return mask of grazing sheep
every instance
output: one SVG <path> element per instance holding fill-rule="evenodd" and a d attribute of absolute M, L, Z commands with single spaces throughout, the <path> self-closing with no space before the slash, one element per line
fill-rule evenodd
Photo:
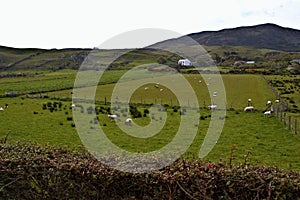
<path fill-rule="evenodd" d="M 278 98 L 276 101 L 275 99 L 275 103 L 279 103 L 280 101 Z"/>
<path fill-rule="evenodd" d="M 5 110 L 1 107 L 0 106 L 0 111 L 4 111 Z"/>
<path fill-rule="evenodd" d="M 215 110 L 217 107 L 217 105 L 211 104 L 213 105 L 209 105 L 208 108 L 211 110 Z"/>
<path fill-rule="evenodd" d="M 248 106 L 244 108 L 244 110 L 245 112 L 250 111 L 252 112 L 254 108 L 253 106 Z"/>
<path fill-rule="evenodd" d="M 269 100 L 270 101 L 267 101 L 266 105 L 268 106 L 272 104 L 273 103 Z"/>
<path fill-rule="evenodd" d="M 116 120 L 118 120 L 118 116 L 115 114 L 111 114 L 113 115 L 108 114 L 108 118 L 109 117 L 111 121 Z"/>
<path fill-rule="evenodd" d="M 217 92 L 213 92 L 213 97 L 216 97 L 217 96 Z"/>
<path fill-rule="evenodd" d="M 160 91 L 163 91 L 163 89 L 160 89 Z"/>
<path fill-rule="evenodd" d="M 146 87 L 143 89 L 147 90 L 150 88 Z"/>
<path fill-rule="evenodd" d="M 131 127 L 132 123 L 132 119 L 131 118 L 127 118 L 125 121 L 125 125 L 130 125 Z"/>
<path fill-rule="evenodd" d="M 265 111 L 264 114 L 265 117 L 267 117 L 271 115 L 271 111 Z"/>
<path fill-rule="evenodd" d="M 75 104 L 71 104 L 71 108 L 75 108 L 77 106 Z"/>
<path fill-rule="evenodd" d="M 252 106 L 252 99 L 249 98 L 248 101 L 248 106 Z"/>

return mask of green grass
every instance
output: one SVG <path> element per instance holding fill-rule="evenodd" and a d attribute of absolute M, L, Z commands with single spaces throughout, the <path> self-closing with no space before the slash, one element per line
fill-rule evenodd
<path fill-rule="evenodd" d="M 65 120 L 69 116 L 73 116 L 69 108 L 70 103 L 64 103 L 65 111 L 63 107 L 61 111 L 55 111 L 51 112 L 48 110 L 43 110 L 42 107 L 43 103 L 47 103 L 49 101 L 45 100 L 29 99 L 11 98 L 13 99 L 0 99 L 0 105 L 3 107 L 6 103 L 10 106 L 5 110 L 0 113 L 1 127 L 0 134 L 3 138 L 9 132 L 8 139 L 11 142 L 15 142 L 19 141 L 24 142 L 35 142 L 41 144 L 59 145 L 71 147 L 77 147 L 82 145 L 75 129 L 71 127 L 72 122 Z M 66 115 L 65 112 L 70 113 Z M 35 111 L 38 114 L 34 114 Z M 61 122 L 64 125 L 60 125 Z"/>
<path fill-rule="evenodd" d="M 231 75 L 227 74 L 222 76 L 223 81 L 225 86 L 227 107 L 228 108 L 232 107 L 240 110 L 247 106 L 247 100 L 251 98 L 254 107 L 259 110 L 265 109 L 265 105 L 268 100 L 274 101 L 276 97 L 260 75 Z M 155 103 L 159 103 L 171 105 L 176 105 L 177 101 L 173 93 L 161 85 L 160 88 L 155 88 L 155 84 L 145 84 L 136 90 L 131 99 L 134 103 L 144 103 L 148 104 Z M 200 106 L 209 105 L 211 102 L 206 84 L 200 75 L 185 75 L 185 76 L 196 92 Z M 113 91 L 115 84 L 99 85 L 96 94 L 96 101 L 104 101 L 105 96 L 109 102 Z M 55 97 L 70 98 L 72 90 L 63 90 L 49 93 L 49 96 Z M 210 76 L 209 84 L 217 84 L 215 81 L 216 79 L 214 74 Z M 107 79 L 114 80 L 118 77 L 111 77 L 110 71 L 103 77 Z M 80 91 L 83 92 L 89 93 L 89 88 L 83 89 Z M 149 87 L 149 90 L 145 91 L 145 87 Z M 120 76 L 123 72 L 118 72 Z M 159 90 L 163 88 L 162 92 Z M 200 79 L 201 83 L 198 83 Z M 102 82 L 108 82 L 107 80 Z"/>
<path fill-rule="evenodd" d="M 249 157 L 249 163 L 263 165 L 275 165 L 282 168 L 289 168 L 299 171 L 300 167 L 299 159 L 300 153 L 300 140 L 298 135 L 294 135 L 283 126 L 276 117 L 266 118 L 262 115 L 267 100 L 275 100 L 275 96 L 260 75 L 231 75 L 227 74 L 222 76 L 226 90 L 227 108 L 233 107 L 236 111 L 228 111 L 223 131 L 219 140 L 215 147 L 205 159 L 210 161 L 217 162 L 221 159 L 228 163 L 231 145 L 236 144 L 236 149 L 233 153 L 235 163 L 241 163 L 251 147 L 253 152 Z M 64 101 L 61 109 L 51 112 L 47 109 L 43 110 L 43 105 L 55 100 L 18 97 L 16 98 L 0 98 L 0 107 L 9 104 L 9 108 L 0 112 L 0 139 L 8 133 L 8 143 L 23 142 L 31 142 L 44 145 L 63 146 L 69 148 L 84 149 L 75 127 L 71 126 L 74 121 L 68 121 L 66 117 L 72 117 L 72 111 L 69 107 L 72 102 Z M 110 121 L 105 114 L 99 114 L 100 124 L 107 135 L 115 144 L 130 151 L 139 152 L 146 152 L 161 148 L 174 138 L 179 122 L 179 111 L 175 113 L 172 109 L 168 109 L 168 120 L 162 132 L 150 138 L 142 139 L 129 136 L 118 129 L 115 123 Z M 75 70 L 66 70 L 53 73 L 43 72 L 32 77 L 14 78 L 4 78 L 0 80 L 0 84 L 4 86 L 3 92 L 9 90 L 26 91 L 35 88 L 45 88 L 45 90 L 60 89 L 71 84 L 75 77 Z M 131 97 L 131 102 L 138 103 L 152 103 L 176 105 L 177 101 L 173 93 L 163 86 L 156 88 L 154 84 L 146 84 L 137 89 Z M 106 71 L 100 83 L 104 84 L 97 87 L 96 99 L 102 102 L 106 96 L 108 102 L 117 79 L 126 72 L 122 70 Z M 197 159 L 200 148 L 210 122 L 209 118 L 210 112 L 202 108 L 201 115 L 206 116 L 205 120 L 201 120 L 197 136 L 191 146 L 183 157 L 190 159 Z M 210 100 L 206 84 L 200 75 L 185 75 L 197 94 L 200 107 L 210 104 Z M 63 98 L 71 98 L 71 89 L 52 92 L 46 92 L 50 97 Z M 259 111 L 251 113 L 243 113 L 243 109 L 247 104 L 247 98 L 251 98 L 254 106 Z M 138 125 L 148 125 L 150 117 L 142 117 L 134 120 Z M 209 84 L 215 84 L 215 75 L 210 75 Z M 87 70 L 84 75 L 88 78 L 95 73 Z M 87 131 L 97 125 L 92 123 L 87 125 Z M 81 90 L 89 91 L 89 88 L 82 88 Z M 140 111 L 144 109 L 139 106 Z M 146 92 L 145 87 L 149 88 Z"/>
<path fill-rule="evenodd" d="M 277 166 L 281 168 L 288 168 L 300 171 L 300 163 L 299 159 L 300 153 L 300 139 L 298 135 L 294 135 L 283 126 L 274 116 L 270 118 L 265 118 L 261 112 L 245 113 L 244 112 L 228 111 L 223 131 L 219 140 L 214 148 L 204 160 L 208 161 L 217 162 L 221 159 L 225 162 L 229 161 L 231 145 L 236 144 L 236 149 L 233 153 L 234 163 L 243 163 L 243 156 L 247 154 L 250 148 L 253 149 L 248 161 L 252 164 L 261 165 Z M 68 102 L 63 102 L 62 110 L 52 111 L 42 109 L 43 104 L 48 102 L 48 100 L 34 99 L 26 99 L 14 98 L 12 99 L 0 99 L 0 106 L 9 103 L 9 109 L 0 112 L 1 119 L 0 124 L 1 128 L 0 133 L 0 138 L 3 138 L 9 131 L 8 140 L 9 143 L 22 142 L 31 142 L 45 145 L 62 146 L 73 149 L 83 149 L 81 142 L 74 127 L 71 127 L 72 121 L 67 121 L 67 117 L 73 117 Z M 169 108 L 167 122 L 162 132 L 150 138 L 145 139 L 135 138 L 131 137 L 119 130 L 115 123 L 111 121 L 107 118 L 107 114 L 98 114 L 100 123 L 107 136 L 117 145 L 129 151 L 138 152 L 147 152 L 161 148 L 173 139 L 178 127 L 179 113 Z M 202 110 L 200 116 L 206 116 L 205 120 L 201 120 L 196 138 L 183 157 L 196 160 L 210 121 L 210 111 Z M 135 123 L 146 125 L 149 123 L 149 116 L 135 119 Z M 87 133 L 91 127 L 98 126 L 92 123 L 87 126 Z M 92 116 L 86 115 L 92 119 Z M 144 109 L 138 108 L 142 111 Z"/>

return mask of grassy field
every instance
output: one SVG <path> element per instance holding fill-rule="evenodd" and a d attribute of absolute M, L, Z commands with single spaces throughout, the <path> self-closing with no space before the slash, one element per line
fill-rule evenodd
<path fill-rule="evenodd" d="M 265 105 L 268 100 L 274 101 L 276 97 L 260 75 L 232 75 L 226 74 L 221 76 L 225 85 L 226 95 L 227 108 L 243 109 L 247 104 L 247 100 L 251 98 L 254 107 L 259 110 L 265 109 Z M 173 93 L 163 86 L 159 88 L 155 88 L 155 84 L 145 84 L 135 91 L 131 99 L 135 103 L 143 103 L 150 104 L 159 103 L 171 105 L 176 105 L 177 101 Z M 214 81 L 216 80 L 215 75 L 210 75 L 210 78 L 206 83 L 200 75 L 185 75 L 185 76 L 192 86 L 197 95 L 200 107 L 211 104 L 211 99 L 209 96 L 207 84 L 218 84 Z M 111 94 L 115 85 L 115 84 L 102 84 L 98 87 L 95 98 L 99 101 L 104 101 L 105 96 L 108 102 L 110 102 Z M 72 89 L 66 90 L 57 91 L 46 93 L 51 97 L 72 98 Z M 114 76 L 110 76 L 114 73 L 110 71 L 108 74 L 104 74 L 102 83 L 116 82 L 118 76 L 122 75 L 123 71 L 116 70 Z M 88 89 L 81 89 L 84 91 L 88 92 Z M 149 90 L 145 91 L 146 86 Z M 159 90 L 163 88 L 163 92 Z"/>
<path fill-rule="evenodd" d="M 229 162 L 231 146 L 235 144 L 236 148 L 233 153 L 234 163 L 243 163 L 245 155 L 251 151 L 247 162 L 257 165 L 277 166 L 281 168 L 288 168 L 300 171 L 300 163 L 299 159 L 300 153 L 300 137 L 293 134 L 284 127 L 275 117 L 265 118 L 261 112 L 246 113 L 235 111 L 228 111 L 223 131 L 219 140 L 214 148 L 204 160 L 208 161 L 217 162 L 221 160 L 224 162 Z M 15 98 L 11 99 L 0 99 L 1 106 L 9 101 L 9 108 L 0 113 L 1 117 L 0 125 L 1 125 L 0 137 L 2 138 L 8 133 L 7 141 L 10 143 L 21 142 L 31 142 L 46 145 L 59 146 L 63 146 L 71 149 L 80 150 L 84 149 L 78 136 L 75 127 L 72 127 L 73 121 L 66 118 L 72 117 L 72 111 L 69 102 L 62 102 L 62 106 L 55 111 L 51 112 L 47 109 L 43 110 L 43 104 L 55 101 L 36 99 L 26 99 Z M 107 114 L 98 113 L 99 123 L 108 137 L 117 145 L 127 150 L 137 152 L 148 152 L 162 147 L 172 140 L 178 128 L 179 112 L 174 112 L 172 108 L 167 109 L 168 116 L 167 122 L 161 132 L 153 137 L 142 139 L 135 138 L 127 135 L 118 128 L 115 123 L 111 121 L 107 118 Z M 183 157 L 190 159 L 197 159 L 200 148 L 210 122 L 210 111 L 203 109 L 200 113 L 202 118 L 199 122 L 198 134 L 190 147 Z M 149 122 L 149 116 L 135 119 L 136 124 L 147 125 Z M 91 122 L 88 126 L 87 131 L 98 125 Z M 139 111 L 143 112 L 144 108 L 139 107 Z M 89 120 L 93 120 L 92 115 Z"/>
<path fill-rule="evenodd" d="M 275 100 L 275 96 L 260 75 L 222 75 L 226 91 L 227 103 L 227 108 L 234 108 L 233 112 L 228 110 L 222 134 L 215 147 L 204 160 L 215 162 L 222 160 L 228 163 L 232 144 L 236 147 L 233 153 L 234 163 L 243 163 L 245 155 L 251 152 L 247 161 L 253 164 L 277 166 L 283 168 L 288 168 L 300 171 L 299 155 L 300 157 L 300 138 L 289 131 L 273 116 L 269 118 L 265 118 L 261 111 L 265 109 L 266 100 Z M 23 142 L 31 142 L 45 145 L 60 146 L 77 150 L 85 150 L 74 126 L 72 111 L 70 107 L 72 101 L 62 101 L 58 99 L 71 98 L 71 89 L 46 93 L 50 98 L 26 98 L 22 96 L 13 98 L 0 98 L 0 106 L 9 105 L 8 109 L 0 112 L 0 138 L 4 138 L 8 134 L 7 139 L 8 143 Z M 143 139 L 134 138 L 125 134 L 111 121 L 107 117 L 107 113 L 98 113 L 99 123 L 109 138 L 119 146 L 130 151 L 139 152 L 146 152 L 161 148 L 173 139 L 180 118 L 179 111 L 175 112 L 170 106 L 167 111 L 168 119 L 162 131 L 154 137 Z M 196 92 L 201 110 L 200 114 L 198 134 L 190 147 L 183 156 L 188 159 L 197 159 L 200 148 L 209 125 L 211 112 L 205 108 L 210 102 L 206 83 L 200 75 L 185 75 Z M 60 72 L 41 74 L 36 77 L 10 78 L 1 79 L 1 83 L 11 90 L 17 84 L 17 91 L 23 91 L 22 83 L 27 83 L 29 88 L 42 83 L 51 90 L 58 86 L 49 84 L 58 80 L 62 80 L 62 86 L 75 79 L 75 72 L 70 70 Z M 131 103 L 160 103 L 174 106 L 177 102 L 173 93 L 161 85 L 159 89 L 153 84 L 148 84 L 137 89 L 132 96 Z M 121 71 L 109 71 L 101 82 L 106 84 L 97 87 L 96 99 L 102 101 L 106 96 L 108 102 L 116 80 L 125 72 Z M 253 105 L 258 110 L 249 114 L 242 111 L 247 104 L 248 97 L 252 99 Z M 144 126 L 150 122 L 149 115 L 134 120 L 138 124 Z M 57 105 L 51 112 L 47 104 L 52 105 L 57 101 Z M 93 123 L 92 117 L 88 130 L 98 125 Z M 214 75 L 210 75 L 209 84 L 214 84 Z M 142 114 L 146 107 L 138 106 Z M 146 92 L 145 87 L 149 88 Z M 55 97 L 55 100 L 50 97 Z"/>

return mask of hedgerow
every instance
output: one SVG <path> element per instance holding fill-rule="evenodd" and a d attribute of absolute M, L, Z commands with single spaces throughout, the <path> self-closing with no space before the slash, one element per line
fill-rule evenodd
<path fill-rule="evenodd" d="M 169 166 L 151 173 L 137 174 L 128 173 L 112 169 L 102 164 L 87 152 L 77 152 L 57 147 L 33 145 L 34 144 L 7 144 L 2 142 L 0 145 L 0 198 L 3 199 L 277 199 L 295 199 L 300 198 L 300 174 L 296 172 L 284 170 L 273 167 L 256 166 L 242 165 L 232 166 L 221 163 L 206 163 L 198 161 L 179 160 Z"/>

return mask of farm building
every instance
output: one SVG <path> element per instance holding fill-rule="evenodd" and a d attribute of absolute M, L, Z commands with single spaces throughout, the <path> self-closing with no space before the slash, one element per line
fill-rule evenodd
<path fill-rule="evenodd" d="M 178 65 L 183 66 L 192 66 L 192 64 L 190 60 L 186 59 L 181 59 L 178 61 Z"/>

